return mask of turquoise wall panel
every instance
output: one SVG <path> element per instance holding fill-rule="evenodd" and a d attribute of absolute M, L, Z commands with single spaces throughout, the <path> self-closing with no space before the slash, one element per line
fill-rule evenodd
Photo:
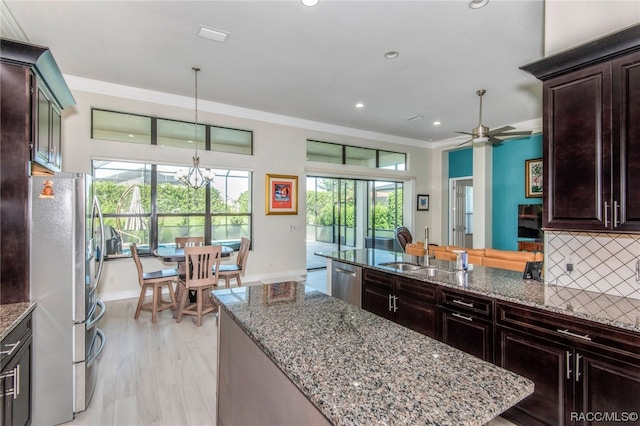
<path fill-rule="evenodd" d="M 472 147 L 455 151 L 448 152 L 449 168 L 449 178 L 468 177 L 473 175 L 473 150 Z"/>
<path fill-rule="evenodd" d="M 525 160 L 543 158 L 542 135 L 532 135 L 534 136 L 509 141 L 493 148 L 493 203 L 492 210 L 493 214 L 492 223 L 493 229 L 492 236 L 493 248 L 505 250 L 517 250 L 517 209 L 519 204 L 542 204 L 542 198 L 525 198 Z"/>

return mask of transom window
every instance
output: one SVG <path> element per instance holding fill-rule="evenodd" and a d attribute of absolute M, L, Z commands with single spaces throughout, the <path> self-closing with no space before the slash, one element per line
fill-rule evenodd
<path fill-rule="evenodd" d="M 308 161 L 361 166 L 366 167 L 399 170 L 406 170 L 406 153 L 387 151 L 319 141 L 311 140 L 307 140 L 306 153 L 306 157 Z"/>
<path fill-rule="evenodd" d="M 121 142 L 179 147 L 195 149 L 194 143 L 196 138 L 195 123 L 162 118 L 96 109 L 92 109 L 92 133 L 91 138 Z M 198 149 L 249 155 L 253 155 L 253 131 L 235 129 L 199 123 L 197 135 Z"/>

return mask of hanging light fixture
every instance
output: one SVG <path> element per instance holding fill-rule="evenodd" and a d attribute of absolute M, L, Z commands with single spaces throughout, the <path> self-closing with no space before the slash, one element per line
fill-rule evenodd
<path fill-rule="evenodd" d="M 195 136 L 194 140 L 195 146 L 195 153 L 193 157 L 193 166 L 187 170 L 183 169 L 179 169 L 176 173 L 176 179 L 180 182 L 185 184 L 195 190 L 199 189 L 209 184 L 214 179 L 214 173 L 210 170 L 203 170 L 199 168 L 198 143 L 198 95 L 197 76 L 200 69 L 196 67 L 192 67 L 195 74 Z"/>

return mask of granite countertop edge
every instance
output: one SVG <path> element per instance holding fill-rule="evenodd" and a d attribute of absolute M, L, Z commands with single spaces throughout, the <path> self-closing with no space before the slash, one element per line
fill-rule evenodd
<path fill-rule="evenodd" d="M 2 340 L 13 331 L 17 325 L 33 311 L 36 306 L 36 302 L 17 302 L 19 303 L 3 304 L 0 305 L 0 340 Z"/>
<path fill-rule="evenodd" d="M 363 267 L 399 276 L 403 276 L 457 290 L 489 297 L 504 301 L 522 305 L 589 321 L 611 326 L 633 332 L 640 333 L 640 324 L 636 325 L 619 321 L 604 318 L 588 313 L 577 312 L 552 306 L 534 301 L 511 297 L 501 293 L 471 286 L 463 287 L 458 284 L 420 274 L 413 273 L 410 271 L 400 271 L 396 269 L 377 264 L 368 263 L 337 257 L 330 252 L 317 252 L 316 255 L 341 262 Z M 545 286 L 549 287 L 553 285 L 531 280 L 514 279 L 514 285 L 521 285 L 526 281 L 529 286 L 539 286 L 542 290 Z M 495 269 L 482 266 L 478 268 Z"/>

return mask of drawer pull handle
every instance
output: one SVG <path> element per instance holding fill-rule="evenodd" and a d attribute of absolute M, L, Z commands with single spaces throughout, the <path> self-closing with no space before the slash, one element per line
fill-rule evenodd
<path fill-rule="evenodd" d="M 390 293 L 388 296 L 388 310 L 389 312 L 393 312 L 393 302 L 392 297 L 393 297 Z"/>
<path fill-rule="evenodd" d="M 12 378 L 13 384 L 12 388 L 7 390 L 4 394 L 0 395 L 0 397 L 4 397 L 13 396 L 14 401 L 19 396 L 20 392 L 19 386 L 20 382 L 20 363 L 10 371 L 0 375 L 0 379 Z"/>
<path fill-rule="evenodd" d="M 8 344 L 4 345 L 7 347 L 10 347 L 10 350 L 6 351 L 0 351 L 0 355 L 2 355 L 11 356 L 13 353 L 19 346 L 21 342 L 22 341 L 17 341 L 16 343 Z"/>
<path fill-rule="evenodd" d="M 568 329 L 557 329 L 557 332 L 563 334 L 573 337 L 588 341 L 590 341 L 592 340 L 590 336 L 589 338 L 589 335 L 582 335 L 570 332 Z"/>
<path fill-rule="evenodd" d="M 470 302 L 465 302 L 461 300 L 455 299 L 451 302 L 461 305 L 471 308 L 475 307 L 474 306 L 474 304 Z"/>
<path fill-rule="evenodd" d="M 472 322 L 474 318 L 457 313 L 453 312 L 452 315 L 458 318 L 464 319 L 464 320 Z"/>

